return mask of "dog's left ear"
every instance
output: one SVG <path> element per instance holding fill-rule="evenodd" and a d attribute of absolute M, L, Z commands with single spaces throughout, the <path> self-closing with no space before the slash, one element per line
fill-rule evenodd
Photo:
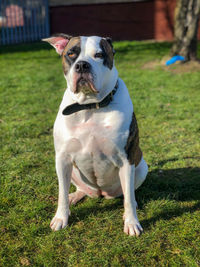
<path fill-rule="evenodd" d="M 64 49 L 72 37 L 72 36 L 64 34 L 58 34 L 49 38 L 42 39 L 42 41 L 48 42 L 50 44 L 55 48 L 57 53 L 61 55 L 62 55 L 62 54 L 64 50 Z"/>
<path fill-rule="evenodd" d="M 110 37 L 105 37 L 104 39 L 109 43 L 112 48 L 113 54 L 114 56 L 116 52 L 115 51 L 113 47 L 112 40 Z"/>

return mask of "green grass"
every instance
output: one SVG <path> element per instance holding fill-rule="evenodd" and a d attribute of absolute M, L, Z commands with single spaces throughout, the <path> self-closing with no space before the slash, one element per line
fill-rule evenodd
<path fill-rule="evenodd" d="M 139 219 L 145 231 L 139 238 L 125 236 L 123 232 L 123 200 L 87 199 L 72 207 L 68 228 L 55 233 L 50 230 L 49 224 L 56 211 L 58 188 L 54 165 L 54 154 L 52 128 L 65 86 L 60 60 L 55 51 L 45 44 L 39 44 L 12 46 L 0 49 L 0 165 L 1 189 L 0 212 L 0 266 L 142 266 L 200 266 L 200 260 L 200 148 L 200 85 L 199 72 L 190 68 L 183 72 L 180 66 L 164 67 L 166 66 L 144 67 L 162 59 L 170 51 L 171 43 L 136 42 L 119 42 L 114 44 L 116 49 L 116 64 L 120 76 L 128 86 L 139 124 L 141 145 L 146 160 L 149 166 L 149 174 L 144 184 L 136 193 Z"/>

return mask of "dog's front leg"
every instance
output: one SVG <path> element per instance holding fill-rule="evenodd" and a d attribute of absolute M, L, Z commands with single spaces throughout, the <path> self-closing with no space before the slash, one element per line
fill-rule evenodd
<path fill-rule="evenodd" d="M 56 231 L 63 228 L 67 226 L 68 222 L 69 210 L 69 199 L 68 201 L 69 190 L 71 179 L 72 170 L 72 166 L 70 158 L 68 157 L 63 153 L 57 153 L 56 156 L 56 170 L 58 178 L 59 186 L 58 206 L 57 211 L 55 215 L 50 224 L 52 230 Z"/>
<path fill-rule="evenodd" d="M 121 183 L 124 196 L 124 210 L 125 208 L 124 215 L 124 232 L 129 235 L 134 236 L 134 235 L 139 236 L 140 234 L 143 230 L 139 222 L 137 217 L 136 208 L 137 204 L 135 198 L 135 190 L 134 186 L 135 180 L 135 165 L 130 165 L 128 161 L 124 161 L 124 165 L 120 168 L 119 173 Z"/>

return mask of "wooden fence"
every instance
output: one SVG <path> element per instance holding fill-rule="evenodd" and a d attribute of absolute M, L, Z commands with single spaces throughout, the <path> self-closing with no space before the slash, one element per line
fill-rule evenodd
<path fill-rule="evenodd" d="M 49 36 L 49 23 L 48 4 L 48 0 L 0 0 L 0 45 L 14 44 L 19 43 L 36 41 Z"/>

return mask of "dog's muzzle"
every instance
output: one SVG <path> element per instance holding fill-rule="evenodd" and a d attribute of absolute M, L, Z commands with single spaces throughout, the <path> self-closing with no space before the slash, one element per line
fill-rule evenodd
<path fill-rule="evenodd" d="M 75 89 L 75 93 L 83 92 L 85 94 L 92 94 L 90 93 L 97 94 L 98 92 L 98 91 L 95 86 L 94 83 L 92 72 L 92 68 L 89 62 L 85 61 L 78 61 L 75 65 L 76 80 Z"/>

